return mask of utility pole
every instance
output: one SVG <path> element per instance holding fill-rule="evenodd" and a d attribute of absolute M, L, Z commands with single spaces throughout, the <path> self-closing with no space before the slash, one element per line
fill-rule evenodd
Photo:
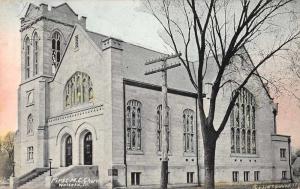
<path fill-rule="evenodd" d="M 163 57 L 152 60 L 146 62 L 145 65 L 147 65 L 155 63 L 162 62 L 162 63 L 161 67 L 144 73 L 146 74 L 144 75 L 148 75 L 160 72 L 162 73 L 162 124 L 163 122 L 162 129 L 162 154 L 161 173 L 161 177 L 160 188 L 163 189 L 167 189 L 168 179 L 168 153 L 169 139 L 168 135 L 169 127 L 169 121 L 167 109 L 168 105 L 167 92 L 167 70 L 170 69 L 180 66 L 180 63 L 178 63 L 167 65 L 167 60 L 173 58 L 175 58 L 181 56 L 181 53 L 173 55 L 168 55 Z"/>

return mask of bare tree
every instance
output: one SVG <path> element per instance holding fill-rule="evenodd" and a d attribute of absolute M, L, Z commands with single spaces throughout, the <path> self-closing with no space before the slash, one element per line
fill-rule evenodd
<path fill-rule="evenodd" d="M 6 152 L 8 155 L 8 161 L 10 170 L 12 170 L 12 168 L 14 160 L 14 132 L 8 132 L 5 136 L 1 141 L 0 149 L 2 152 Z"/>
<path fill-rule="evenodd" d="M 239 0 L 234 1 L 230 0 L 203 0 L 199 1 L 191 0 L 145 0 L 145 6 L 150 13 L 158 20 L 162 27 L 167 38 L 164 39 L 176 53 L 182 52 L 183 55 L 179 59 L 186 69 L 189 78 L 191 82 L 198 94 L 198 104 L 204 149 L 205 183 L 205 187 L 211 189 L 215 188 L 214 180 L 216 143 L 225 126 L 226 125 L 241 89 L 246 85 L 250 78 L 257 74 L 257 69 L 262 65 L 270 61 L 275 55 L 280 54 L 282 50 L 286 50 L 295 40 L 299 39 L 300 35 L 299 30 L 295 23 L 293 27 L 285 27 L 276 19 L 280 16 L 293 14 L 290 5 L 294 0 Z M 240 62 L 233 61 L 234 57 L 244 56 L 248 49 L 255 50 L 258 43 L 267 36 L 276 33 L 275 39 L 270 42 L 271 46 L 259 52 L 259 56 L 254 60 L 248 61 L 247 68 L 245 68 L 244 76 L 240 81 L 235 81 L 228 76 L 233 68 L 240 71 L 244 65 Z M 221 88 L 230 83 L 234 83 L 236 89 L 233 94 L 227 107 L 220 124 L 215 125 L 216 101 Z M 215 76 L 211 86 L 210 102 L 206 105 L 203 97 L 205 85 L 205 80 L 207 76 L 206 71 L 209 65 L 207 64 L 215 64 L 216 69 L 211 70 Z M 194 55 L 197 61 L 191 61 L 190 57 Z M 209 57 L 213 59 L 213 63 L 208 63 Z M 198 67 L 195 75 L 193 69 L 197 65 Z"/>

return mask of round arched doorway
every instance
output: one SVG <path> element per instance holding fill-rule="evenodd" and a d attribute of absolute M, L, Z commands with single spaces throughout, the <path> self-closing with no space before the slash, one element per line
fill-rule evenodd
<path fill-rule="evenodd" d="M 65 145 L 65 165 L 67 166 L 72 165 L 72 138 L 70 135 L 66 138 Z"/>
<path fill-rule="evenodd" d="M 84 151 L 83 157 L 84 155 L 84 165 L 92 165 L 93 150 L 92 141 L 93 143 L 92 139 L 92 135 L 91 132 L 87 132 L 84 137 L 83 148 L 84 148 L 83 153 Z"/>

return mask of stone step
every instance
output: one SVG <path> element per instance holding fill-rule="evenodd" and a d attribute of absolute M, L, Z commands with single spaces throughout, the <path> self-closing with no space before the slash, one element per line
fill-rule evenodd
<path fill-rule="evenodd" d="M 45 179 L 48 175 L 49 177 L 50 171 L 47 171 L 45 172 L 40 175 L 36 177 L 31 180 L 28 181 L 24 184 L 17 188 L 20 189 L 40 189 L 44 188 L 45 184 Z M 53 175 L 59 171 L 59 169 L 53 169 L 52 172 Z"/>

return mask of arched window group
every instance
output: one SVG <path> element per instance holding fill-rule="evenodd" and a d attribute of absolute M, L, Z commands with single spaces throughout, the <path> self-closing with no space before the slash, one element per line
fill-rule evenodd
<path fill-rule="evenodd" d="M 231 114 L 231 153 L 256 154 L 256 141 L 255 118 L 255 100 L 253 94 L 243 87 L 240 91 L 239 97 L 236 101 L 235 106 Z M 236 92 L 234 90 L 233 94 Z"/>
<path fill-rule="evenodd" d="M 64 93 L 64 105 L 66 108 L 85 103 L 93 101 L 94 96 L 93 91 L 93 87 L 92 82 L 89 76 L 86 74 L 82 72 L 76 72 L 68 81 L 65 86 Z"/>
<path fill-rule="evenodd" d="M 184 152 L 194 152 L 195 138 L 194 140 L 195 135 L 194 118 L 194 111 L 190 109 L 186 109 L 183 111 L 183 115 L 184 137 Z"/>
<path fill-rule="evenodd" d="M 141 129 L 142 131 L 141 124 L 141 104 L 139 101 L 135 100 L 129 100 L 127 103 L 126 111 L 126 115 L 127 135 L 126 133 L 127 149 L 130 150 L 141 150 Z"/>
<path fill-rule="evenodd" d="M 157 149 L 160 153 L 162 150 L 162 142 L 163 138 L 162 133 L 162 129 L 164 129 L 163 123 L 162 106 L 163 105 L 159 105 L 157 108 L 157 127 L 156 131 L 157 135 Z M 168 143 L 167 147 L 168 151 L 170 150 L 169 145 L 170 147 L 170 116 L 169 112 L 170 108 L 168 106 L 167 108 L 167 114 L 168 120 L 167 118 L 168 124 L 167 133 Z"/>
<path fill-rule="evenodd" d="M 32 134 L 33 132 L 33 117 L 31 113 L 27 118 L 27 134 Z"/>
<path fill-rule="evenodd" d="M 34 32 L 31 39 L 27 36 L 25 37 L 24 42 L 24 52 L 25 78 L 26 79 L 30 78 L 31 74 L 33 76 L 37 74 L 38 74 L 38 51 L 39 51 L 38 47 L 39 37 L 37 33 L 38 32 Z M 33 47 L 32 50 L 32 60 L 31 57 L 31 43 Z M 32 74 L 31 72 L 32 70 Z"/>
<path fill-rule="evenodd" d="M 141 119 L 142 111 L 142 103 L 134 99 L 127 101 L 126 108 L 126 146 L 128 151 L 137 151 L 142 150 L 142 123 Z M 190 109 L 186 109 L 182 112 L 183 114 L 183 134 L 184 152 L 190 153 L 194 153 L 196 149 L 195 147 L 196 143 L 195 136 L 196 138 L 196 129 L 195 112 Z M 162 133 L 164 128 L 163 123 L 163 118 L 162 105 L 158 105 L 156 111 L 156 141 L 157 151 L 160 152 L 162 151 L 162 145 L 163 137 Z M 171 108 L 167 107 L 167 121 L 168 125 L 167 132 L 167 138 L 168 142 L 167 147 L 169 153 L 170 149 L 170 109 Z"/>

